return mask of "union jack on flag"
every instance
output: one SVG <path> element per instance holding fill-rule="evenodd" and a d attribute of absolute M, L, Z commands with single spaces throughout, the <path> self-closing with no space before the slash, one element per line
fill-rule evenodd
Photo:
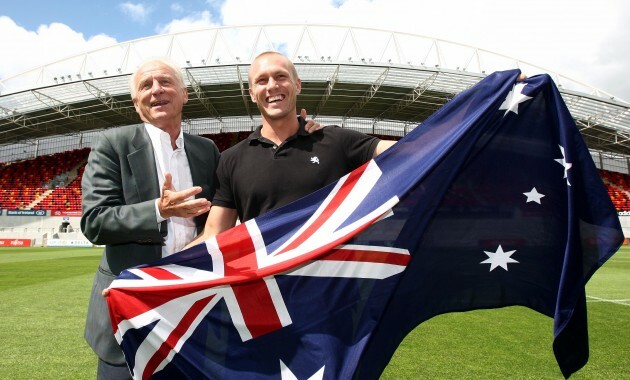
<path fill-rule="evenodd" d="M 111 285 L 107 299 L 113 330 L 135 379 L 213 378 L 256 379 L 378 379 L 402 339 L 421 322 L 441 313 L 518 305 L 529 307 L 554 319 L 554 352 L 562 373 L 568 377 L 588 362 L 588 344 L 584 287 L 589 278 L 618 248 L 623 238 L 619 220 L 588 151 L 558 91 L 548 75 L 536 76 L 517 83 L 518 70 L 495 73 L 457 96 L 383 154 L 334 183 L 288 205 L 241 224 L 201 244 L 148 265 L 127 269 Z"/>
<path fill-rule="evenodd" d="M 306 276 L 311 277 L 383 279 L 400 274 L 409 262 L 410 256 L 408 250 L 392 247 L 368 245 L 341 244 L 387 215 L 399 200 L 395 195 L 373 209 L 364 208 L 365 214 L 355 215 L 356 210 L 365 202 L 382 173 L 373 160 L 337 182 L 312 214 L 293 231 L 279 239 L 266 240 L 266 228 L 273 227 L 263 219 L 261 228 L 256 219 L 248 221 L 225 233 L 181 254 L 182 260 L 166 259 L 164 264 L 134 268 L 122 273 L 112 285 L 110 291 L 124 308 L 125 315 L 111 313 L 117 341 L 125 348 L 127 339 L 135 341 L 149 325 L 152 331 L 134 352 L 126 352 L 134 364 L 131 370 L 136 378 L 147 378 L 161 370 L 172 360 L 212 308 L 220 301 L 225 302 L 231 322 L 243 342 L 277 330 L 292 324 L 292 312 L 283 299 L 283 294 L 275 276 Z M 142 292 L 147 298 L 154 298 L 154 303 L 136 297 L 136 292 Z M 195 256 L 194 262 L 188 263 L 191 255 Z"/>

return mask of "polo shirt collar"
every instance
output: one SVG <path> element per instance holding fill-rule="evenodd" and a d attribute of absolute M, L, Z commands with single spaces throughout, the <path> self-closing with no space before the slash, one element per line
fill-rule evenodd
<path fill-rule="evenodd" d="M 261 133 L 262 125 L 261 125 L 256 128 L 256 130 L 247 137 L 248 142 L 250 145 L 255 141 L 263 142 L 269 144 L 273 144 L 271 141 L 263 137 Z M 306 121 L 299 117 L 297 117 L 299 124 L 297 133 L 294 135 L 289 137 L 286 141 L 293 140 L 297 136 L 308 136 L 309 134 L 305 129 Z"/>

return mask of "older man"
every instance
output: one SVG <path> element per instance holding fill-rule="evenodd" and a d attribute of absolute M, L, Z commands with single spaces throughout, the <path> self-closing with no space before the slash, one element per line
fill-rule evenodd
<path fill-rule="evenodd" d="M 131 377 L 120 348 L 113 335 L 106 303 L 101 293 L 123 269 L 155 260 L 179 250 L 196 235 L 198 227 L 203 226 L 210 206 L 209 198 L 214 194 L 214 172 L 220 153 L 212 140 L 181 133 L 182 106 L 187 102 L 188 96 L 180 70 L 166 60 L 153 60 L 143 64 L 131 77 L 130 90 L 135 108 L 144 123 L 105 131 L 91 151 L 82 182 L 83 198 L 83 212 L 81 227 L 86 237 L 95 244 L 105 245 L 104 253 L 95 277 L 86 323 L 85 338 L 99 357 L 98 379 L 122 379 Z"/>

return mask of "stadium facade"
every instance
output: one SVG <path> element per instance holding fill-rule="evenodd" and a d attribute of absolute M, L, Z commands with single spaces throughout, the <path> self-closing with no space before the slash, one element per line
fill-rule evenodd
<path fill-rule="evenodd" d="M 630 151 L 630 103 L 606 92 L 541 67 L 483 49 L 428 37 L 383 30 L 329 25 L 260 25 L 210 28 L 133 40 L 50 63 L 0 81 L 0 164 L 71 150 L 91 147 L 101 130 L 140 122 L 129 96 L 128 83 L 130 74 L 148 57 L 168 56 L 182 67 L 189 93 L 189 102 L 184 106 L 185 131 L 194 134 L 207 134 L 249 131 L 261 123 L 258 113 L 248 94 L 247 74 L 251 60 L 262 51 L 279 51 L 289 56 L 295 63 L 304 85 L 297 104 L 322 124 L 334 124 L 376 135 L 403 136 L 460 92 L 472 86 L 493 71 L 519 68 L 528 76 L 547 72 L 555 81 L 599 168 L 628 174 Z"/>
<path fill-rule="evenodd" d="M 627 158 L 630 154 L 630 103 L 601 90 L 538 66 L 474 47 L 427 37 L 383 30 L 327 25 L 266 25 L 213 28 L 156 36 L 122 43 L 48 64 L 0 81 L 0 162 L 9 162 L 66 149 L 89 147 L 99 130 L 138 122 L 129 96 L 128 77 L 143 60 L 156 56 L 168 56 L 182 67 L 191 96 L 184 110 L 188 132 L 199 134 L 250 130 L 259 123 L 257 110 L 247 94 L 247 73 L 250 61 L 261 52 L 271 50 L 280 51 L 292 58 L 304 83 L 298 106 L 303 107 L 321 123 L 331 123 L 376 134 L 402 136 L 459 92 L 475 84 L 491 71 L 519 68 L 529 76 L 541 73 L 549 73 L 558 86 L 588 145 L 594 153 L 601 154 L 595 161 L 605 166 L 620 160 L 618 171 L 628 172 Z"/>

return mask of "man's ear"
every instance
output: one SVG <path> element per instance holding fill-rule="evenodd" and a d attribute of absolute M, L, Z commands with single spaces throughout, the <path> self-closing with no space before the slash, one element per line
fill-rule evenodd
<path fill-rule="evenodd" d="M 301 79 L 298 78 L 296 82 L 297 92 L 298 95 L 301 91 Z"/>
<path fill-rule="evenodd" d="M 251 88 L 249 88 L 248 91 L 251 99 L 253 103 L 256 103 L 256 101 L 255 97 Z"/>
<path fill-rule="evenodd" d="M 183 90 L 183 102 L 185 105 L 188 101 L 188 92 L 186 87 L 184 87 Z"/>

